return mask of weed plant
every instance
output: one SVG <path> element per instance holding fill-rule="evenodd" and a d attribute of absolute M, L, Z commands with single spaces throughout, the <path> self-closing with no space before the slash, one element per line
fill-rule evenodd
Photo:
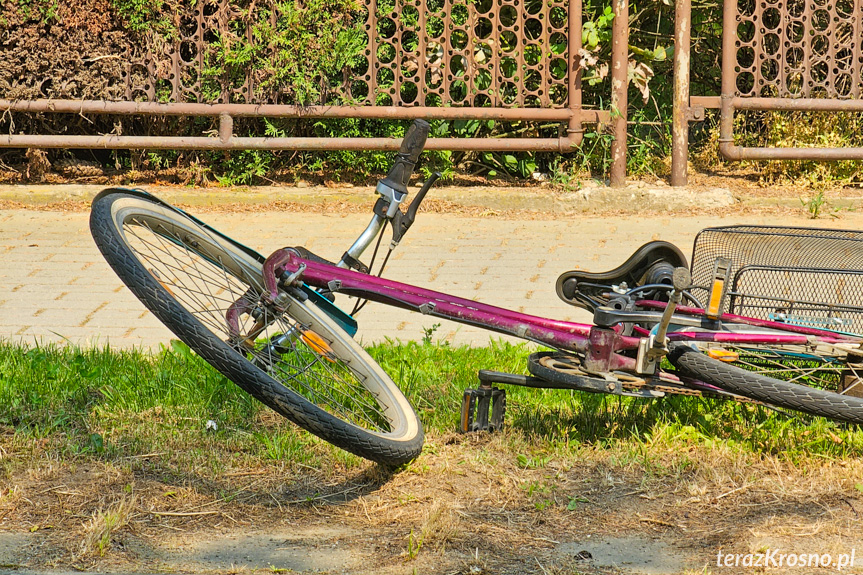
<path fill-rule="evenodd" d="M 754 133 L 758 136 L 747 138 L 764 147 L 863 147 L 863 114 L 850 112 L 827 113 L 823 112 L 769 112 L 758 118 L 763 124 L 763 129 Z M 801 161 L 770 161 L 760 166 L 763 179 L 768 182 L 785 182 L 816 189 L 838 184 L 843 185 L 863 182 L 863 163 L 855 160 L 846 160 L 831 162 Z"/>

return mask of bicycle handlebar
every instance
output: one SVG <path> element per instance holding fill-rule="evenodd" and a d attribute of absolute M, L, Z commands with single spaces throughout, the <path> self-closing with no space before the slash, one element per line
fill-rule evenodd
<path fill-rule="evenodd" d="M 423 149 L 430 130 L 430 124 L 423 119 L 416 119 L 409 128 L 402 142 L 400 149 L 393 166 L 385 178 L 379 183 L 401 194 L 406 194 L 409 181 L 415 165 Z"/>

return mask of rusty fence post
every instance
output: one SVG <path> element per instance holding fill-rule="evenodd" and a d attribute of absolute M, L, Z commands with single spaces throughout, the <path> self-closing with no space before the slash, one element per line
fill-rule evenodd
<path fill-rule="evenodd" d="M 735 94 L 736 74 L 735 70 L 737 50 L 736 42 L 737 38 L 737 0 L 725 0 L 723 6 L 723 32 L 721 48 L 721 98 L 720 131 L 719 141 L 720 145 L 720 152 L 723 156 L 728 157 L 728 148 L 734 146 L 733 128 L 734 124 L 734 107 L 732 101 Z"/>
<path fill-rule="evenodd" d="M 691 22 L 691 0 L 677 0 L 675 6 L 673 80 L 672 159 L 671 186 L 687 186 L 688 144 L 689 146 L 690 66 Z"/>
<path fill-rule="evenodd" d="M 582 47 L 582 20 L 583 4 L 582 0 L 570 0 L 568 18 L 568 107 L 571 115 L 566 128 L 566 138 L 561 141 L 566 143 L 561 146 L 561 153 L 573 152 L 572 148 L 580 146 L 583 140 L 584 130 L 582 123 L 583 118 L 582 109 L 582 96 L 580 54 Z"/>
<path fill-rule="evenodd" d="M 612 87 L 611 108 L 614 130 L 614 139 L 611 150 L 612 162 L 610 177 L 610 186 L 615 187 L 625 186 L 626 173 L 627 139 L 628 43 L 629 28 L 628 21 L 628 0 L 614 0 L 613 5 L 614 15 L 612 31 L 612 68 L 611 81 Z"/>

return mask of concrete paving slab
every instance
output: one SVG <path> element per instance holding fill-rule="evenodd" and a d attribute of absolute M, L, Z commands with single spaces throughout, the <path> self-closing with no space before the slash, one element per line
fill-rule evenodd
<path fill-rule="evenodd" d="M 386 274 L 389 278 L 528 313 L 589 323 L 589 314 L 559 301 L 553 289 L 558 274 L 571 269 L 603 271 L 617 266 L 642 244 L 655 238 L 671 241 L 688 254 L 695 234 L 704 227 L 727 224 L 782 224 L 860 229 L 863 225 L 863 215 L 847 212 L 841 221 L 783 217 L 781 223 L 771 214 L 741 214 L 730 211 L 726 215 L 610 216 L 604 217 L 581 214 L 504 217 L 424 213 L 392 258 Z M 0 338 L 30 341 L 155 348 L 174 337 L 129 293 L 102 258 L 89 235 L 87 211 L 0 210 Z M 370 213 L 320 213 L 267 211 L 234 213 L 202 213 L 203 219 L 265 255 L 282 246 L 303 245 L 328 258 L 337 259 L 366 225 Z M 359 340 L 368 343 L 386 339 L 419 340 L 438 320 L 377 304 L 370 304 L 359 314 Z M 435 337 L 456 344 L 484 345 L 495 335 L 479 329 L 446 322 L 435 331 Z"/>

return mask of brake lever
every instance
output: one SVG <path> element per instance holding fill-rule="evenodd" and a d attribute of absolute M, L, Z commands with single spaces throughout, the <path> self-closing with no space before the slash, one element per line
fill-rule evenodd
<path fill-rule="evenodd" d="M 419 206 L 422 202 L 430 189 L 441 176 L 441 172 L 434 172 L 423 185 L 409 205 L 406 213 L 397 210 L 392 222 L 393 228 L 392 248 L 396 247 L 407 231 L 414 223 Z"/>
<path fill-rule="evenodd" d="M 440 172 L 434 172 L 424 184 L 408 207 L 407 214 L 407 218 L 410 223 L 407 225 L 408 229 L 415 219 L 417 210 L 427 193 L 434 184 L 442 175 Z"/>

